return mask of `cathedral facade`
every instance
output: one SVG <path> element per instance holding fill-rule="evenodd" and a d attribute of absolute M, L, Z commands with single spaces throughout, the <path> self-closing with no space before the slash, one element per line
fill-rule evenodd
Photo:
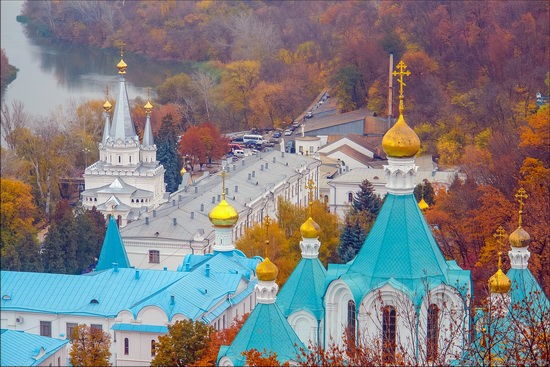
<path fill-rule="evenodd" d="M 122 59 L 117 66 L 119 70 L 119 92 L 112 119 L 110 114 L 112 106 L 108 100 L 104 103 L 105 117 L 105 123 L 102 140 L 99 145 L 99 160 L 86 168 L 84 175 L 85 187 L 81 199 L 84 207 L 90 209 L 94 206 L 104 214 L 114 215 L 120 226 L 124 226 L 130 222 L 139 218 L 141 214 L 156 207 L 165 200 L 164 167 L 156 160 L 156 153 L 157 149 L 154 143 L 150 119 L 151 111 L 153 107 L 149 101 L 144 107 L 146 111 L 146 122 L 142 143 L 136 132 L 130 110 L 130 106 L 124 77 L 127 67 L 126 63 Z"/>
<path fill-rule="evenodd" d="M 329 264 L 327 270 L 318 259 L 320 227 L 311 217 L 300 227 L 302 258 L 277 295 L 276 273 L 268 259 L 257 267 L 259 283 L 255 286 L 258 302 L 267 304 L 261 309 L 270 308 L 271 320 L 264 315 L 263 322 L 258 322 L 260 311 L 254 310 L 231 345 L 220 349 L 217 364 L 224 366 L 234 366 L 246 363 L 242 353 L 254 349 L 260 352 L 275 353 L 280 363 L 302 364 L 309 353 L 340 350 L 347 359 L 358 352 L 347 354 L 352 347 L 375 356 L 374 364 L 399 365 L 485 364 L 487 358 L 504 363 L 513 356 L 506 353 L 511 346 L 521 345 L 526 327 L 520 321 L 531 315 L 549 315 L 550 303 L 527 268 L 529 235 L 521 227 L 521 208 L 519 228 L 510 236 L 511 250 L 509 254 L 512 267 L 506 276 L 502 270 L 500 260 L 497 272 L 488 281 L 490 293 L 489 305 L 495 312 L 491 316 L 501 325 L 513 325 L 499 334 L 500 339 L 495 343 L 495 328 L 490 328 L 487 310 L 477 312 L 475 326 L 470 313 L 473 290 L 470 272 L 459 267 L 455 260 L 445 260 L 421 211 L 428 205 L 416 202 L 413 192 L 416 182 L 415 156 L 420 149 L 420 139 L 404 120 L 403 76 L 410 75 L 402 61 L 394 73 L 400 84 L 399 120 L 383 137 L 382 145 L 389 161 L 384 168 L 388 193 L 375 222 L 355 258 L 346 264 Z M 527 355 L 513 354 L 517 365 Z M 305 364 L 324 361 L 323 357 L 318 356 Z M 280 317 L 281 313 L 293 332 L 288 331 Z M 527 302 L 535 307 L 531 311 L 521 306 Z M 528 362 L 536 366 L 540 361 L 535 358 Z M 271 335 L 268 343 L 260 335 Z"/>

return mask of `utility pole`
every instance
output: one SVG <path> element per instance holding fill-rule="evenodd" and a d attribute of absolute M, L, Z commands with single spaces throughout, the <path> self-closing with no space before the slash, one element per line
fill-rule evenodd
<path fill-rule="evenodd" d="M 393 75 L 392 77 L 393 69 L 393 53 L 390 53 L 389 62 L 389 74 L 388 95 L 388 107 L 387 112 L 388 110 L 387 119 L 387 127 L 388 131 L 391 128 L 392 122 L 393 113 L 392 109 L 393 91 L 393 86 L 392 88 L 393 80 Z"/>

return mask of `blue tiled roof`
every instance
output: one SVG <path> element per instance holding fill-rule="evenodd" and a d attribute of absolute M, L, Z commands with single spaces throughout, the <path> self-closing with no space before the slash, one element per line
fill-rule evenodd
<path fill-rule="evenodd" d="M 512 309 L 513 311 L 513 305 L 518 305 L 520 309 L 531 308 L 536 309 L 542 312 L 550 312 L 550 301 L 532 274 L 529 269 L 515 269 L 513 268 L 508 271 L 507 275 L 511 282 L 511 288 L 510 293 Z"/>
<path fill-rule="evenodd" d="M 139 270 L 139 280 L 135 275 L 137 271 L 133 269 L 119 269 L 90 273 L 83 275 L 73 275 L 21 272 L 1 271 L 1 286 L 2 294 L 8 292 L 12 295 L 10 300 L 1 300 L 1 306 L 3 310 L 19 310 L 27 312 L 37 312 L 114 317 L 122 310 L 127 309 L 133 304 L 142 301 L 152 294 L 184 278 L 187 274 L 158 270 Z M 91 301 L 96 299 L 97 303 Z"/>
<path fill-rule="evenodd" d="M 300 310 L 306 310 L 312 313 L 317 320 L 321 320 L 323 313 L 323 305 L 322 298 L 324 294 L 324 286 L 326 275 L 326 270 L 318 258 L 310 259 L 303 258 L 298 264 L 289 277 L 279 293 L 276 301 L 286 318 L 293 312 Z"/>
<path fill-rule="evenodd" d="M 20 331 L 1 329 L 0 331 L 1 357 L 0 355 L 1 366 L 36 366 L 68 343 L 70 340 L 61 340 L 27 333 Z M 40 358 L 35 359 L 41 352 L 43 348 L 43 354 Z"/>
<path fill-rule="evenodd" d="M 112 330 L 121 331 L 140 332 L 160 334 L 165 334 L 169 332 L 167 326 L 155 325 L 131 324 L 125 324 L 119 323 L 121 324 L 114 324 L 111 328 Z"/>
<path fill-rule="evenodd" d="M 130 264 L 116 221 L 114 220 L 114 216 L 111 216 L 107 229 L 97 266 L 95 271 L 99 271 L 112 268 L 114 263 L 117 263 L 119 268 L 130 268 Z"/>
<path fill-rule="evenodd" d="M 348 272 L 357 272 L 372 277 L 372 282 L 376 283 L 380 280 L 394 278 L 412 289 L 416 288 L 416 281 L 427 277 L 432 278 L 436 277 L 444 282 L 446 270 L 448 266 L 419 208 L 413 195 L 398 195 L 388 194 L 381 210 L 371 230 Z"/>
<path fill-rule="evenodd" d="M 416 303 L 421 301 L 425 291 L 443 283 L 455 287 L 465 295 L 471 287 L 470 271 L 463 270 L 453 261 L 446 261 L 439 248 L 421 211 L 418 207 L 414 195 L 398 195 L 388 194 L 373 226 L 355 259 L 347 264 L 340 265 L 330 264 L 327 274 L 326 285 L 339 277 L 349 285 L 357 302 L 361 302 L 362 297 L 373 289 L 381 287 L 389 281 L 398 286 L 413 298 Z"/>
<path fill-rule="evenodd" d="M 279 362 L 283 363 L 290 360 L 297 360 L 300 353 L 300 349 L 305 347 L 289 324 L 276 303 L 271 304 L 258 304 L 254 309 L 229 347 L 221 347 L 218 356 L 218 361 L 224 356 L 229 357 L 235 366 L 244 366 L 245 358 L 240 354 L 244 351 L 255 349 L 263 353 L 264 349 L 268 352 L 276 353 Z"/>
<path fill-rule="evenodd" d="M 23 312 L 39 312 L 107 317 L 114 317 L 122 310 L 130 310 L 135 316 L 145 307 L 152 305 L 159 307 L 165 311 L 170 321 L 175 314 L 182 314 L 187 318 L 195 320 L 201 318 L 209 309 L 217 307 L 227 299 L 241 300 L 252 292 L 256 280 L 251 281 L 251 267 L 255 268 L 259 260 L 244 259 L 239 256 L 235 257 L 219 254 L 209 257 L 191 272 L 179 272 L 160 270 L 139 270 L 126 268 L 105 270 L 82 275 L 51 274 L 1 271 L 1 294 L 10 294 L 10 299 L 0 299 L 2 310 L 19 310 Z M 236 293 L 243 282 L 247 283 L 243 293 Z M 210 266 L 210 275 L 206 275 L 206 265 Z"/>

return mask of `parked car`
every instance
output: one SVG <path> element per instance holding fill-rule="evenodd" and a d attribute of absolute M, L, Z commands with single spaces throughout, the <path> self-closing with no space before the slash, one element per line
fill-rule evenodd
<path fill-rule="evenodd" d="M 235 157 L 242 158 L 246 155 L 245 154 L 243 150 L 234 150 L 233 153 Z"/>
<path fill-rule="evenodd" d="M 292 135 L 293 131 L 294 130 L 287 129 L 284 134 L 285 136 L 289 136 Z"/>
<path fill-rule="evenodd" d="M 275 138 L 280 138 L 282 134 L 281 133 L 280 131 L 276 131 L 274 132 L 272 137 Z"/>
<path fill-rule="evenodd" d="M 305 117 L 307 118 L 311 118 L 313 117 L 313 113 L 312 111 L 308 111 Z"/>

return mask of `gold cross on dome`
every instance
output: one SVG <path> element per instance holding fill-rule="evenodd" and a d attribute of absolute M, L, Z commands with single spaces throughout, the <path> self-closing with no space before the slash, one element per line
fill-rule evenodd
<path fill-rule="evenodd" d="M 225 195 L 226 191 L 225 186 L 225 178 L 227 175 L 227 171 L 226 173 L 225 168 L 223 168 L 221 173 L 220 174 L 222 178 L 222 199 L 225 200 Z"/>
<path fill-rule="evenodd" d="M 515 195 L 516 199 L 517 198 L 520 205 L 519 209 L 519 213 L 518 220 L 519 226 L 520 228 L 522 224 L 522 220 L 523 208 L 524 204 L 523 199 L 529 198 L 526 192 L 523 188 L 520 188 L 516 194 Z"/>
<path fill-rule="evenodd" d="M 396 67 L 399 71 L 399 72 L 394 70 L 393 72 L 393 76 L 399 76 L 397 80 L 400 85 L 399 94 L 400 92 L 400 97 L 403 96 L 404 91 L 403 87 L 406 85 L 403 80 L 403 76 L 410 76 L 411 72 L 409 71 L 410 70 L 404 71 L 407 67 L 407 65 L 402 61 L 400 61 Z"/>
<path fill-rule="evenodd" d="M 309 214 L 310 218 L 312 216 L 312 212 L 313 196 L 313 192 L 316 188 L 316 187 L 313 180 L 311 179 L 309 179 L 305 187 L 309 192 L 308 194 Z"/>
<path fill-rule="evenodd" d="M 269 226 L 271 225 L 272 221 L 268 214 L 266 215 L 264 219 L 263 223 L 266 228 L 266 234 L 269 234 Z"/>
<path fill-rule="evenodd" d="M 313 180 L 311 179 L 309 179 L 305 187 L 309 192 L 308 196 L 309 200 L 309 204 L 311 204 L 313 201 L 313 192 L 316 188 L 316 187 Z"/>
<path fill-rule="evenodd" d="M 496 238 L 497 242 L 499 245 L 499 251 L 502 245 L 501 240 L 504 236 L 505 238 L 506 232 L 502 226 L 499 226 L 496 231 L 494 235 L 493 233 L 493 237 Z"/>
<path fill-rule="evenodd" d="M 109 93 L 109 86 L 107 85 L 106 84 L 105 89 L 106 99 L 108 99 Z"/>

